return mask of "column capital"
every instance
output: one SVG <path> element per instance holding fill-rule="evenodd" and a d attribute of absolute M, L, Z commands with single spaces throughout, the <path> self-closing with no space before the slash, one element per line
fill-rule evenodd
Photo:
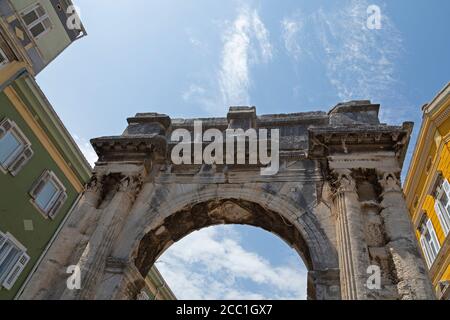
<path fill-rule="evenodd" d="M 397 172 L 395 172 L 381 171 L 377 170 L 379 176 L 379 180 L 378 181 L 380 185 L 382 188 L 382 194 L 384 194 L 390 192 L 402 192 L 401 183 L 399 179 L 397 177 Z"/>
<path fill-rule="evenodd" d="M 122 177 L 118 183 L 117 187 L 117 191 L 126 192 L 133 192 L 141 188 L 143 182 L 142 175 L 140 174 L 129 174 L 131 175 L 126 175 Z"/>
<path fill-rule="evenodd" d="M 100 194 L 103 187 L 103 174 L 100 174 L 96 172 L 94 172 L 91 177 L 91 178 L 87 184 L 86 183 L 85 191 L 88 192 L 98 194 Z"/>
<path fill-rule="evenodd" d="M 352 176 L 351 173 L 353 172 L 349 169 L 334 169 L 333 168 L 332 173 L 334 177 L 334 181 L 333 186 L 334 184 L 335 194 L 336 194 L 344 192 L 356 192 L 356 182 Z"/>

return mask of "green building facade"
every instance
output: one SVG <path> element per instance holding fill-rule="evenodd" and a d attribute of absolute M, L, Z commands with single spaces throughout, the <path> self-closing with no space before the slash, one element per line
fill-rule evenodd
<path fill-rule="evenodd" d="M 11 299 L 16 296 L 28 275 L 39 260 L 77 199 L 89 177 L 91 168 L 54 112 L 37 86 L 32 77 L 24 76 L 0 92 L 0 299 Z M 21 258 L 27 262 L 22 266 L 20 262 Z"/>

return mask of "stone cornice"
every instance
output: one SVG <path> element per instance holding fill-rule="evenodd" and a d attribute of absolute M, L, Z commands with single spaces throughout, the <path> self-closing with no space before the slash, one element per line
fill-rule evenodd
<path fill-rule="evenodd" d="M 356 152 L 379 151 L 395 151 L 400 161 L 403 161 L 409 141 L 412 129 L 412 123 L 404 123 L 403 126 L 371 125 L 324 127 L 313 127 L 309 128 L 309 151 L 308 156 L 311 158 L 322 158 L 331 154 Z"/>
<path fill-rule="evenodd" d="M 165 158 L 167 150 L 167 141 L 165 137 L 157 134 L 148 134 L 144 135 L 122 136 L 113 136 L 96 138 L 91 140 L 92 145 L 99 157 L 99 161 L 128 161 L 133 160 L 138 161 L 142 160 L 143 161 L 151 158 L 156 160 Z"/>
<path fill-rule="evenodd" d="M 383 151 L 394 151 L 401 163 L 404 157 L 412 129 L 412 123 L 405 123 L 401 126 L 389 126 L 385 124 L 380 124 L 378 117 L 379 105 L 370 103 L 370 101 L 354 101 L 339 104 L 328 113 L 322 112 L 308 112 L 285 114 L 277 114 L 257 116 L 255 108 L 243 107 L 232 107 L 226 118 L 171 119 L 167 115 L 155 113 L 141 113 L 127 120 L 129 124 L 122 136 L 97 138 L 91 141 L 95 150 L 100 157 L 99 162 L 112 161 L 139 161 L 154 157 L 160 160 L 167 160 L 172 149 L 177 142 L 171 142 L 170 137 L 173 130 L 183 128 L 193 132 L 194 121 L 202 121 L 202 133 L 212 127 L 225 133 L 226 128 L 233 127 L 233 119 L 250 118 L 243 128 L 245 131 L 249 126 L 258 129 L 280 129 L 280 158 L 285 160 L 322 159 L 337 153 Z M 210 142 L 203 142 L 202 149 L 207 146 Z"/>

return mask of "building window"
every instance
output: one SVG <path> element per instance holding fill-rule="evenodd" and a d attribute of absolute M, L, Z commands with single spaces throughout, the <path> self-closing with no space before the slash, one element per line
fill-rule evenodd
<path fill-rule="evenodd" d="M 428 267 L 431 268 L 432 265 L 437 256 L 440 249 L 440 245 L 433 226 L 431 220 L 427 218 L 425 222 L 422 224 L 420 241 Z"/>
<path fill-rule="evenodd" d="M 8 119 L 5 119 L 0 122 L 0 166 L 3 170 L 8 171 L 15 177 L 33 156 L 33 151 L 31 148 L 31 144 L 22 132 L 14 122 Z"/>
<path fill-rule="evenodd" d="M 21 16 L 27 27 L 30 32 L 35 39 L 41 36 L 50 30 L 52 25 L 47 13 L 40 3 L 37 3 L 22 12 Z"/>
<path fill-rule="evenodd" d="M 437 195 L 435 203 L 435 210 L 437 214 L 443 230 L 446 237 L 450 230 L 450 185 L 447 179 L 443 179 L 442 184 L 438 187 L 436 195 Z"/>
<path fill-rule="evenodd" d="M 9 63 L 9 61 L 6 55 L 2 49 L 0 47 L 0 68 L 1 68 L 7 64 Z"/>
<path fill-rule="evenodd" d="M 29 261 L 30 259 L 26 252 L 26 250 L 10 233 L 4 234 L 0 231 L 0 283 L 3 288 L 9 290 L 11 289 Z"/>
<path fill-rule="evenodd" d="M 33 202 L 38 209 L 44 216 L 52 219 L 56 217 L 62 207 L 67 199 L 67 195 L 65 189 L 63 185 L 52 171 L 46 170 L 39 178 L 31 190 L 30 193 Z"/>

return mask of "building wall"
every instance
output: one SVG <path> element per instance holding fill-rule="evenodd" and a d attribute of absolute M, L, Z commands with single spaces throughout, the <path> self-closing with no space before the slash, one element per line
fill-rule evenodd
<path fill-rule="evenodd" d="M 0 230 L 4 233 L 9 232 L 22 244 L 27 248 L 27 253 L 31 259 L 26 268 L 11 290 L 0 289 L 0 299 L 10 299 L 14 297 L 29 272 L 38 259 L 67 213 L 78 196 L 78 192 L 65 176 L 64 174 L 40 142 L 32 130 L 24 120 L 7 97 L 3 91 L 0 95 L 0 119 L 8 118 L 14 121 L 25 135 L 31 142 L 34 153 L 33 157 L 16 177 L 14 177 L 8 173 L 0 172 L 0 193 L 1 197 L 0 206 Z M 29 192 L 33 184 L 39 177 L 45 169 L 50 169 L 55 173 L 67 189 L 68 199 L 59 213 L 54 220 L 46 219 L 34 206 L 30 201 Z M 32 220 L 34 231 L 25 231 L 24 220 Z"/>
<path fill-rule="evenodd" d="M 436 186 L 437 177 L 441 174 L 444 179 L 450 180 L 450 84 L 444 88 L 430 104 L 424 107 L 424 112 L 423 121 L 406 180 L 404 186 L 405 195 L 413 224 L 417 229 L 416 234 L 419 240 L 421 235 L 418 229 L 422 220 L 424 215 L 431 220 L 440 245 L 440 250 L 429 271 L 432 282 L 435 287 L 439 298 L 440 294 L 440 288 L 446 281 L 450 281 L 450 232 L 446 237 L 442 226 L 435 209 L 435 197 L 434 193 Z"/>
<path fill-rule="evenodd" d="M 0 2 L 0 30 L 12 49 L 14 48 L 19 61 L 25 61 L 30 67 L 33 74 L 37 74 L 75 40 L 86 34 L 84 27 L 80 25 L 81 30 L 69 30 L 66 24 L 68 17 L 72 16 L 72 12 L 68 15 L 66 5 L 72 5 L 72 1 L 46 0 L 5 0 Z M 47 13 L 52 25 L 51 29 L 43 34 L 34 39 L 22 20 L 20 12 L 38 3 L 41 4 Z"/>
<path fill-rule="evenodd" d="M 60 53 L 63 49 L 67 47 L 71 42 L 52 5 L 49 0 L 42 0 L 38 2 L 44 7 L 51 20 L 52 24 L 52 28 L 49 32 L 35 40 L 35 41 L 44 61 L 45 64 L 47 64 Z M 36 0 L 13 0 L 13 4 L 17 12 L 21 12 L 23 10 L 31 6 L 37 2 Z"/>

